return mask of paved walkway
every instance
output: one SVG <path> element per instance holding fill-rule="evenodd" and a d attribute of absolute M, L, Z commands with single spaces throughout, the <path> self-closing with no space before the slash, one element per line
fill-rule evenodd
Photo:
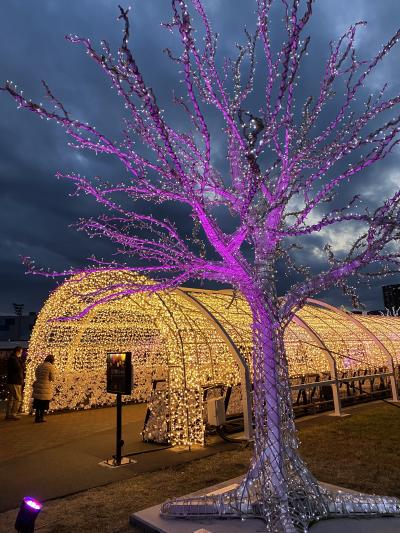
<path fill-rule="evenodd" d="M 100 466 L 100 462 L 112 456 L 115 452 L 115 424 L 116 412 L 115 408 L 108 408 L 49 415 L 45 424 L 34 424 L 31 416 L 23 415 L 19 421 L 5 421 L 0 412 L 0 512 L 17 507 L 23 495 L 32 495 L 43 501 L 63 496 L 132 477 L 138 473 L 157 470 L 166 466 L 187 462 L 199 457 L 205 457 L 223 449 L 235 448 L 237 444 L 230 444 L 219 441 L 209 447 L 196 447 L 190 451 L 186 449 L 174 448 L 165 449 L 161 446 L 142 442 L 140 435 L 142 429 L 146 405 L 124 405 L 122 437 L 125 441 L 123 454 L 137 453 L 134 457 L 137 463 L 114 469 Z"/>

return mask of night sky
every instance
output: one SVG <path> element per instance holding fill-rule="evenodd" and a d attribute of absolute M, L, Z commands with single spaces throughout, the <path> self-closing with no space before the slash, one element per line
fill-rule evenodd
<path fill-rule="evenodd" d="M 38 310 L 56 282 L 37 276 L 26 275 L 19 256 L 30 256 L 40 265 L 56 269 L 84 265 L 88 256 L 109 257 L 113 247 L 105 240 L 92 240 L 72 227 L 79 217 L 95 213 L 97 208 L 91 200 L 84 198 L 69 198 L 73 186 L 54 178 L 56 171 L 75 171 L 88 175 L 117 176 L 122 170 L 117 161 L 70 149 L 63 129 L 26 111 L 18 111 L 14 102 L 7 94 L 0 92 L 0 174 L 1 186 L 0 235 L 0 313 L 12 312 L 12 302 L 25 303 L 25 311 Z M 44 101 L 41 79 L 45 80 L 72 115 L 92 124 L 112 137 L 118 136 L 122 112 L 120 103 L 104 74 L 80 47 L 67 42 L 63 35 L 72 33 L 91 38 L 94 45 L 104 38 L 116 49 L 120 41 L 122 26 L 116 19 L 118 12 L 117 3 L 109 0 L 70 0 L 62 2 L 51 0 L 0 0 L 0 83 L 11 80 L 24 90 L 24 95 L 39 102 Z M 396 0 L 318 0 L 315 5 L 313 19 L 308 31 L 312 40 L 303 83 L 304 96 L 316 92 L 329 41 L 336 38 L 353 22 L 366 19 L 369 25 L 358 34 L 358 50 L 363 58 L 370 58 L 383 43 L 396 31 L 400 21 L 400 2 Z M 176 46 L 177 40 L 160 26 L 160 22 L 170 20 L 171 13 L 169 0 L 136 0 L 132 5 L 131 18 L 133 35 L 131 45 L 144 76 L 173 120 L 179 124 L 178 110 L 170 104 L 172 88 L 178 84 L 178 70 L 162 51 L 167 46 Z M 249 0 L 206 0 L 206 5 L 215 30 L 221 33 L 219 56 L 235 56 L 235 42 L 242 39 L 242 27 L 254 28 L 253 2 Z M 343 193 L 343 203 L 356 193 L 364 193 L 367 204 L 373 208 L 400 187 L 399 150 L 357 178 Z M 388 96 L 400 93 L 399 59 L 400 49 L 398 44 L 370 80 L 368 89 L 375 92 L 387 80 L 390 84 Z M 368 309 L 383 308 L 380 284 L 400 282 L 399 276 L 375 283 L 373 289 L 361 288 L 361 298 Z M 316 238 L 303 253 L 315 271 L 320 266 L 322 241 Z M 345 248 L 353 234 L 349 228 L 327 236 L 337 249 Z M 338 291 L 321 296 L 336 304 L 350 304 Z M 215 166 L 222 165 L 216 138 L 214 154 Z M 185 227 L 185 213 L 177 212 L 181 227 Z M 281 281 L 282 291 L 287 282 Z"/>

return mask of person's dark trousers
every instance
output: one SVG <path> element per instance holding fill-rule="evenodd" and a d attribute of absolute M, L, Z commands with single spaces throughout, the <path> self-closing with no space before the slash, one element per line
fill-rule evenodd
<path fill-rule="evenodd" d="M 44 412 L 44 410 L 42 409 L 36 409 L 35 416 L 35 422 L 43 422 Z"/>

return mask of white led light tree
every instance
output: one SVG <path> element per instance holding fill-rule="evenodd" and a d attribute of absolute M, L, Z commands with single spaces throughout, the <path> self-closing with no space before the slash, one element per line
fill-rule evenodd
<path fill-rule="evenodd" d="M 109 210 L 107 214 L 81 221 L 79 227 L 92 235 L 106 236 L 114 243 L 122 256 L 142 259 L 140 268 L 124 261 L 108 263 L 93 259 L 92 267 L 62 272 L 38 272 L 47 275 L 66 275 L 112 268 L 151 274 L 155 282 L 146 284 L 130 281 L 85 294 L 87 305 L 80 317 L 95 306 L 137 292 L 172 288 L 193 278 L 229 283 L 247 298 L 253 315 L 255 448 L 251 466 L 240 487 L 224 495 L 167 502 L 161 511 L 168 516 L 258 516 L 264 519 L 270 531 L 306 531 L 310 523 L 318 518 L 358 514 L 400 514 L 399 500 L 329 491 L 317 482 L 297 454 L 298 442 L 294 425 L 283 337 L 285 326 L 310 297 L 337 285 L 356 299 L 356 294 L 345 280 L 358 274 L 376 276 L 398 270 L 400 256 L 398 252 L 400 191 L 395 193 L 374 210 L 363 209 L 358 196 L 340 205 L 340 192 L 345 182 L 357 180 L 360 173 L 386 157 L 398 143 L 400 117 L 396 113 L 400 95 L 386 97 L 387 87 L 365 98 L 363 106 L 352 105 L 357 95 L 362 96 L 367 78 L 399 40 L 400 29 L 370 61 L 359 60 L 354 47 L 356 32 L 364 22 L 353 25 L 330 48 L 317 95 L 295 105 L 300 67 L 309 47 L 310 38 L 303 35 L 312 13 L 313 0 L 257 0 L 256 32 L 247 35 L 235 61 L 226 60 L 221 68 L 216 60 L 217 40 L 200 0 L 191 0 L 191 13 L 185 0 L 172 0 L 172 21 L 164 26 L 179 35 L 182 51 L 178 57 L 166 51 L 182 72 L 185 96 L 174 96 L 174 102 L 191 123 L 191 128 L 181 132 L 169 125 L 128 46 L 129 28 L 128 10 L 119 9 L 125 33 L 116 59 L 105 41 L 98 52 L 88 39 L 69 35 L 68 40 L 81 45 L 111 80 L 127 111 L 122 141 L 113 141 L 90 125 L 73 118 L 45 84 L 46 93 L 54 109 L 28 101 L 10 81 L 3 87 L 21 107 L 62 125 L 77 147 L 117 157 L 128 172 L 128 178 L 116 184 L 71 174 L 64 176 L 75 184 L 77 191 L 89 194 Z M 189 207 L 195 228 L 193 239 L 186 239 L 174 223 L 162 216 L 144 214 L 134 203 L 137 199 L 154 205 L 178 203 Z M 291 249 L 317 235 L 326 241 L 326 269 L 313 274 Z M 213 141 L 209 119 L 213 110 L 223 120 L 229 173 L 216 169 L 210 153 Z M 345 253 L 335 254 L 328 241 L 328 230 L 350 224 L 356 237 Z M 279 259 L 296 272 L 296 282 L 278 299 L 276 272 Z M 285 36 L 282 44 L 276 48 L 271 42 L 270 33 L 272 5 L 283 12 Z M 231 232 L 224 231 L 217 215 L 224 208 L 232 217 Z M 258 109 L 252 112 L 256 76 L 264 79 L 263 91 L 257 94 Z M 198 45 L 192 19 L 198 20 L 204 40 Z M 133 202 L 132 210 L 117 201 L 122 193 Z M 339 100 L 336 90 L 345 95 Z"/>

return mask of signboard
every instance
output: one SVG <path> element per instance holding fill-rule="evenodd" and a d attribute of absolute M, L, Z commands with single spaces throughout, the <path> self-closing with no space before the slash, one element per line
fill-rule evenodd
<path fill-rule="evenodd" d="M 112 353 L 107 353 L 107 392 L 112 393 L 116 393 L 130 395 L 132 390 L 132 369 L 131 352 L 114 352 Z"/>

